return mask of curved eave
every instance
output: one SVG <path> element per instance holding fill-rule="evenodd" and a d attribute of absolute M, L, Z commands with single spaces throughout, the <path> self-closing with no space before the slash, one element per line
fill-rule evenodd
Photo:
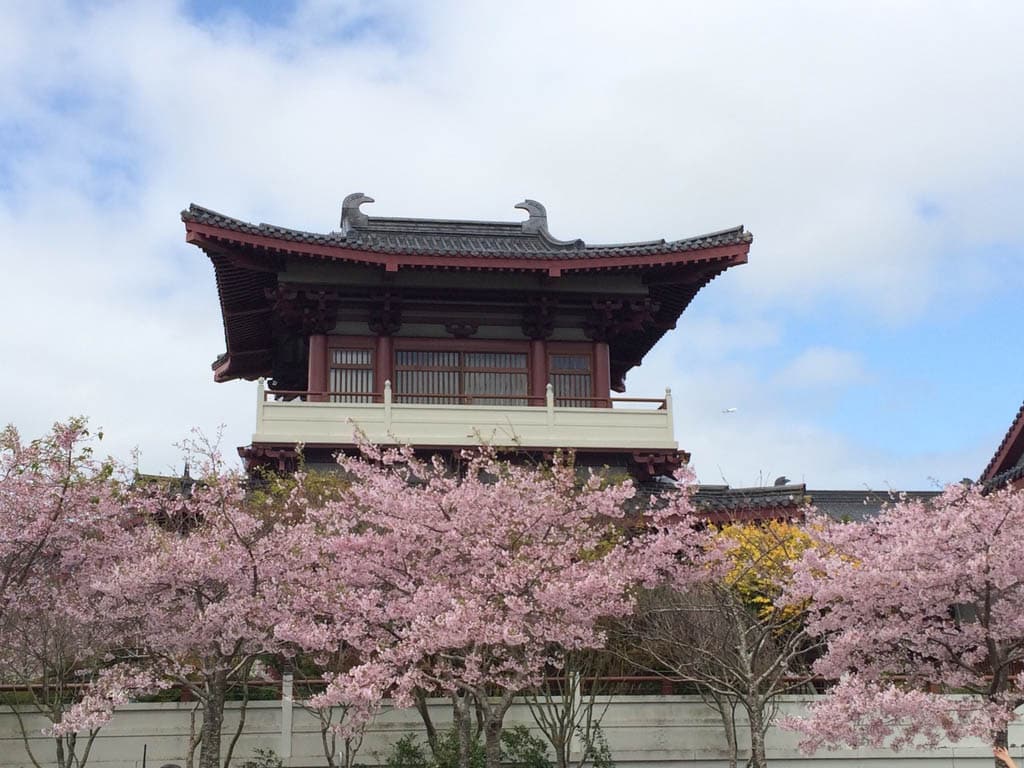
<path fill-rule="evenodd" d="M 1015 467 L 1024 453 L 1024 405 L 1022 405 L 996 452 L 982 474 L 980 481 L 984 483 L 990 483 L 1003 473 Z"/>
<path fill-rule="evenodd" d="M 211 366 L 214 373 L 214 382 L 221 383 L 237 379 L 253 380 L 269 375 L 271 362 L 270 350 L 262 349 L 221 354 Z"/>
<path fill-rule="evenodd" d="M 571 258 L 529 257 L 391 253 L 369 251 L 312 243 L 300 243 L 283 239 L 230 230 L 196 222 L 186 221 L 186 241 L 207 250 L 219 247 L 247 247 L 266 252 L 310 258 L 382 266 L 388 272 L 395 272 L 402 268 L 414 268 L 538 272 L 554 277 L 573 272 L 613 270 L 629 270 L 727 260 L 730 266 L 746 263 L 750 240 L 732 244 L 649 253 L 599 256 L 575 256 Z"/>

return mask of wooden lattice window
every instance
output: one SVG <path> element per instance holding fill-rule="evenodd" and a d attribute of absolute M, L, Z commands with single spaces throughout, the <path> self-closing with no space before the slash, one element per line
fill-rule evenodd
<path fill-rule="evenodd" d="M 374 350 L 367 348 L 331 348 L 330 353 L 330 366 L 329 385 L 331 402 L 373 402 L 374 371 L 373 366 Z"/>
<path fill-rule="evenodd" d="M 508 406 L 527 405 L 528 379 L 527 354 L 522 352 L 505 352 L 442 350 L 399 350 L 395 354 L 395 401 L 401 402 L 444 404 L 470 404 Z"/>
<path fill-rule="evenodd" d="M 556 404 L 560 406 L 579 407 L 591 407 L 595 405 L 593 401 L 593 363 L 591 354 L 550 354 L 549 359 L 549 376 L 553 387 Z"/>

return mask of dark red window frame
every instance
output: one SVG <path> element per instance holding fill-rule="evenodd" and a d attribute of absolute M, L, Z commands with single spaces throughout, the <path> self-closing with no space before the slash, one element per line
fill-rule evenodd
<path fill-rule="evenodd" d="M 545 391 L 533 391 L 542 382 L 553 381 L 555 376 L 582 373 L 582 369 L 559 369 L 553 365 L 554 358 L 561 356 L 580 356 L 587 360 L 586 374 L 590 377 L 589 394 L 585 395 L 581 391 L 559 392 L 560 386 L 555 382 L 556 405 L 610 407 L 607 381 L 602 385 L 602 373 L 607 367 L 599 343 L 554 341 L 531 342 L 526 340 L 459 339 L 427 337 L 382 337 L 330 335 L 327 340 L 324 356 L 325 386 L 330 381 L 332 368 L 345 367 L 333 364 L 334 350 L 343 349 L 370 350 L 371 356 L 373 401 L 381 402 L 385 380 L 390 380 L 395 389 L 397 372 L 402 366 L 398 362 L 400 351 L 454 352 L 464 359 L 464 353 L 519 354 L 524 355 L 525 367 L 466 368 L 462 363 L 457 368 L 461 377 L 467 372 L 523 373 L 526 377 L 526 395 L 497 394 L 492 398 L 466 393 L 464 383 L 457 394 L 435 393 L 448 399 L 444 402 L 486 404 L 485 400 L 492 399 L 498 404 L 503 400 L 515 399 L 523 404 L 544 405 Z M 395 391 L 395 400 L 409 402 L 424 402 L 430 398 Z M 534 353 L 533 345 L 543 344 L 539 355 Z"/>

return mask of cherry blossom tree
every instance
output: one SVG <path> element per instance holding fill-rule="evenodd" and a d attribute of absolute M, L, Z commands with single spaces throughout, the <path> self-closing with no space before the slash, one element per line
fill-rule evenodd
<path fill-rule="evenodd" d="M 840 681 L 806 719 L 789 723 L 805 735 L 805 748 L 847 745 L 933 746 L 942 738 L 957 740 L 971 735 L 1005 746 L 1007 725 L 1024 699 L 1020 670 L 1024 655 L 1024 571 L 1021 567 L 1020 543 L 1024 538 L 1024 492 L 1005 489 L 986 494 L 980 486 L 953 485 L 933 501 L 903 500 L 865 522 L 844 524 L 819 519 L 809 529 L 819 542 L 803 556 L 789 596 L 790 602 L 811 601 L 810 631 L 828 638 L 828 651 L 816 665 L 817 673 Z"/>
<path fill-rule="evenodd" d="M 82 537 L 84 531 L 110 514 L 109 496 L 105 484 L 109 476 L 109 468 L 93 460 L 88 430 L 83 418 L 56 424 L 48 436 L 26 443 L 12 425 L 0 431 L 0 646 L 10 610 L 25 594 L 24 585 L 42 571 L 51 570 L 58 555 Z"/>
<path fill-rule="evenodd" d="M 565 652 L 604 645 L 599 618 L 626 615 L 632 608 L 631 588 L 641 583 L 651 585 L 682 568 L 699 535 L 691 524 L 688 494 L 681 490 L 649 507 L 636 501 L 631 483 L 609 484 L 597 475 L 582 475 L 564 458 L 546 467 L 517 466 L 499 461 L 489 451 L 463 456 L 463 466 L 453 469 L 438 458 L 423 463 L 408 450 L 370 451 L 366 456 L 339 460 L 351 484 L 339 501 L 327 503 L 317 517 L 322 536 L 322 578 L 309 595 L 307 615 L 279 627 L 279 634 L 307 648 L 331 649 L 343 643 L 357 650 L 361 663 L 331 681 L 320 703 L 343 702 L 368 717 L 388 695 L 400 706 L 413 706 L 418 691 L 448 696 L 453 703 L 462 767 L 469 764 L 474 709 L 481 713 L 487 766 L 498 767 L 503 719 L 515 695 L 539 684 L 546 667 L 560 665 Z"/>
<path fill-rule="evenodd" d="M 80 699 L 86 684 L 95 679 L 109 663 L 109 628 L 102 614 L 77 615 L 68 609 L 83 599 L 80 587 L 87 544 L 127 519 L 113 463 L 94 461 L 92 443 L 84 420 L 76 419 L 56 425 L 47 436 L 25 444 L 11 426 L 0 434 L 0 679 L 21 686 L 22 704 L 10 707 L 19 724 L 26 754 L 34 765 L 49 761 L 32 744 L 22 708 L 43 716 L 54 726 L 62 726 L 67 709 Z M 56 732 L 51 743 L 53 760 L 60 768 L 85 767 L 99 726 Z"/>
<path fill-rule="evenodd" d="M 179 685 L 189 690 L 201 706 L 202 720 L 198 739 L 200 768 L 228 766 L 245 722 L 244 698 L 238 726 L 222 759 L 222 732 L 226 697 L 233 687 L 246 690 L 253 662 L 262 654 L 277 652 L 280 646 L 274 636 L 274 626 L 288 617 L 292 585 L 311 565 L 296 540 L 288 513 L 253 504 L 247 495 L 242 477 L 210 465 L 187 495 L 170 495 L 141 487 L 125 501 L 135 512 L 135 524 L 111 530 L 90 545 L 90 568 L 84 575 L 89 610 L 106 616 L 119 645 L 119 674 L 102 683 L 75 711 L 65 728 L 90 727 L 111 717 L 114 705 L 139 690 Z"/>
<path fill-rule="evenodd" d="M 18 722 L 24 748 L 31 762 L 38 768 L 51 760 L 41 755 L 38 743 L 33 748 L 33 732 L 25 718 L 24 710 L 46 717 L 53 726 L 62 723 L 66 710 L 80 700 L 86 685 L 95 680 L 109 664 L 106 654 L 111 650 L 106 624 L 102 617 L 94 616 L 84 621 L 65 609 L 68 604 L 81 598 L 75 583 L 55 570 L 31 578 L 23 585 L 26 595 L 10 607 L 3 644 L 0 648 L 0 679 L 21 686 L 20 697 L 9 707 Z M 98 724 L 81 731 L 65 731 L 54 736 L 50 744 L 53 762 L 60 768 L 85 768 L 99 728 Z"/>

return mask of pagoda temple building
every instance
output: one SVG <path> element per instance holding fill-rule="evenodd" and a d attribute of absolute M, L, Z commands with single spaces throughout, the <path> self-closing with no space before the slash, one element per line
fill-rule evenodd
<path fill-rule="evenodd" d="M 358 192 L 344 199 L 339 230 L 321 234 L 241 221 L 192 204 L 182 215 L 188 241 L 205 251 L 215 269 L 227 350 L 213 362 L 214 380 L 259 379 L 255 432 L 250 445 L 238 449 L 248 466 L 293 467 L 300 444 L 307 463 L 329 462 L 334 454 L 357 446 L 356 429 L 376 444 L 408 444 L 424 452 L 454 452 L 484 442 L 503 450 L 539 455 L 572 448 L 581 464 L 621 468 L 641 480 L 668 473 L 688 459 L 675 438 L 670 391 L 655 397 L 623 397 L 626 376 L 675 323 L 701 287 L 730 267 L 746 262 L 752 236 L 741 227 L 683 239 L 597 245 L 551 235 L 544 206 L 529 199 L 516 206 L 528 215 L 522 221 L 502 222 L 372 217 L 360 208 L 372 199 Z"/>

